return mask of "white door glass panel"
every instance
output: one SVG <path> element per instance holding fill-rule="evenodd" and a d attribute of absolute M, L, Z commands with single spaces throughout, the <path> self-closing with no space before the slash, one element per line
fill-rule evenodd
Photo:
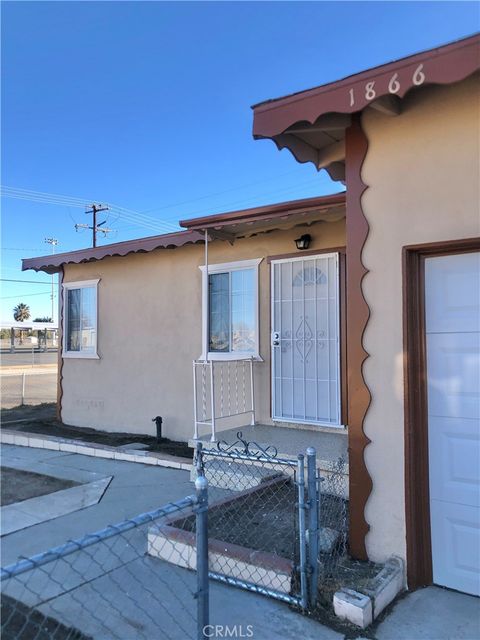
<path fill-rule="evenodd" d="M 340 422 L 339 308 L 338 254 L 327 254 L 319 256 L 272 261 L 272 370 L 273 418 L 277 420 L 337 426 Z"/>
<path fill-rule="evenodd" d="M 432 545 L 433 579 L 438 584 L 476 595 L 480 595 L 480 253 L 466 253 L 427 259 L 425 263 L 425 310 L 427 359 L 430 510 Z"/>

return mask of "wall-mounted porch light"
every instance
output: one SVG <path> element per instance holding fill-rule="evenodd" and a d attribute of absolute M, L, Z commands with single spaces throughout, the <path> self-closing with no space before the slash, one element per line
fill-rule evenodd
<path fill-rule="evenodd" d="M 306 250 L 309 248 L 311 241 L 311 237 L 309 234 L 305 234 L 300 237 L 296 239 L 295 238 L 295 243 L 298 250 Z"/>

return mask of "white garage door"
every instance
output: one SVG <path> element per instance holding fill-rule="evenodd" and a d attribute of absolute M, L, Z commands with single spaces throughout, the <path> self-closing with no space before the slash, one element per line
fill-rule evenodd
<path fill-rule="evenodd" d="M 480 253 L 462 254 L 428 258 L 425 263 L 425 286 L 427 353 L 429 462 L 433 579 L 435 583 L 475 595 L 480 595 Z"/>

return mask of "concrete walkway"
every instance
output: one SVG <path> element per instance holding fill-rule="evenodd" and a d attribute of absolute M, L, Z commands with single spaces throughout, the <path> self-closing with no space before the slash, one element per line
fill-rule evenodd
<path fill-rule="evenodd" d="M 138 551 L 132 560 L 113 567 L 107 575 L 102 572 L 88 583 L 56 597 L 46 606 L 45 613 L 52 614 L 93 634 L 96 639 L 110 637 L 132 640 L 144 637 L 170 638 L 181 640 L 189 636 L 194 624 L 195 604 L 191 594 L 195 589 L 195 574 L 154 559 L 140 557 Z M 388 617 L 370 629 L 345 635 L 298 614 L 282 603 L 216 583 L 211 583 L 211 620 L 216 624 L 242 627 L 244 635 L 248 633 L 247 625 L 252 625 L 253 640 L 341 640 L 354 637 L 381 640 L 478 640 L 480 636 L 479 599 L 434 587 L 409 594 L 396 604 Z M 187 471 L 163 468 L 40 449 L 3 445 L 1 464 L 15 466 L 30 464 L 45 474 L 77 476 L 81 470 L 114 477 L 99 503 L 63 516 L 5 536 L 2 540 L 2 566 L 13 563 L 19 555 L 30 556 L 102 528 L 192 494 L 193 488 Z M 152 603 L 161 602 L 164 615 L 154 615 L 151 605 L 136 606 L 132 596 L 139 585 L 149 590 Z M 109 616 L 112 626 L 119 625 L 112 637 L 100 630 Z M 100 597 L 111 599 L 111 606 L 105 607 Z M 79 615 L 78 606 L 83 607 L 83 615 Z M 97 616 L 91 614 L 100 605 Z M 158 634 L 160 621 L 163 635 Z"/>
<path fill-rule="evenodd" d="M 478 640 L 480 636 L 480 598 L 437 587 L 429 587 L 424 589 L 420 589 L 399 600 L 385 620 L 378 625 L 372 636 L 377 640 Z"/>

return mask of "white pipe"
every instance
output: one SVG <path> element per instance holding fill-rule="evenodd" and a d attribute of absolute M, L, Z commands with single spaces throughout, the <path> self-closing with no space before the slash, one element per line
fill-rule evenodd
<path fill-rule="evenodd" d="M 204 236 L 205 265 L 204 274 L 204 290 L 206 291 L 205 300 L 206 309 L 205 310 L 206 325 L 205 348 L 205 357 L 207 362 L 209 362 L 209 329 L 210 331 L 209 322 L 209 283 L 208 260 L 208 230 L 204 229 Z M 215 400 L 214 381 L 213 362 L 210 362 L 210 381 L 211 419 L 212 432 L 211 435 L 211 442 L 215 442 L 216 438 L 215 429 Z"/>
<path fill-rule="evenodd" d="M 208 362 L 209 346 L 209 283 L 208 260 L 208 232 L 205 228 L 204 235 L 204 257 L 205 261 L 204 276 L 204 291 L 206 292 L 205 297 L 205 302 L 206 334 L 204 338 L 206 342 L 205 347 L 205 357 Z"/>
<path fill-rule="evenodd" d="M 215 403 L 214 380 L 214 361 L 210 361 L 209 364 L 210 368 L 211 402 L 212 411 L 211 416 L 211 423 L 212 427 L 211 442 L 216 442 L 216 435 L 215 412 Z"/>
<path fill-rule="evenodd" d="M 251 358 L 250 361 L 250 372 L 251 394 L 251 406 L 252 410 L 251 421 L 251 425 L 254 426 L 255 424 L 255 404 L 254 387 L 253 366 L 253 358 Z"/>
<path fill-rule="evenodd" d="M 194 401 L 194 440 L 197 440 L 199 436 L 198 430 L 198 426 L 197 403 L 197 397 L 196 366 L 195 361 L 193 361 L 193 379 Z"/>

